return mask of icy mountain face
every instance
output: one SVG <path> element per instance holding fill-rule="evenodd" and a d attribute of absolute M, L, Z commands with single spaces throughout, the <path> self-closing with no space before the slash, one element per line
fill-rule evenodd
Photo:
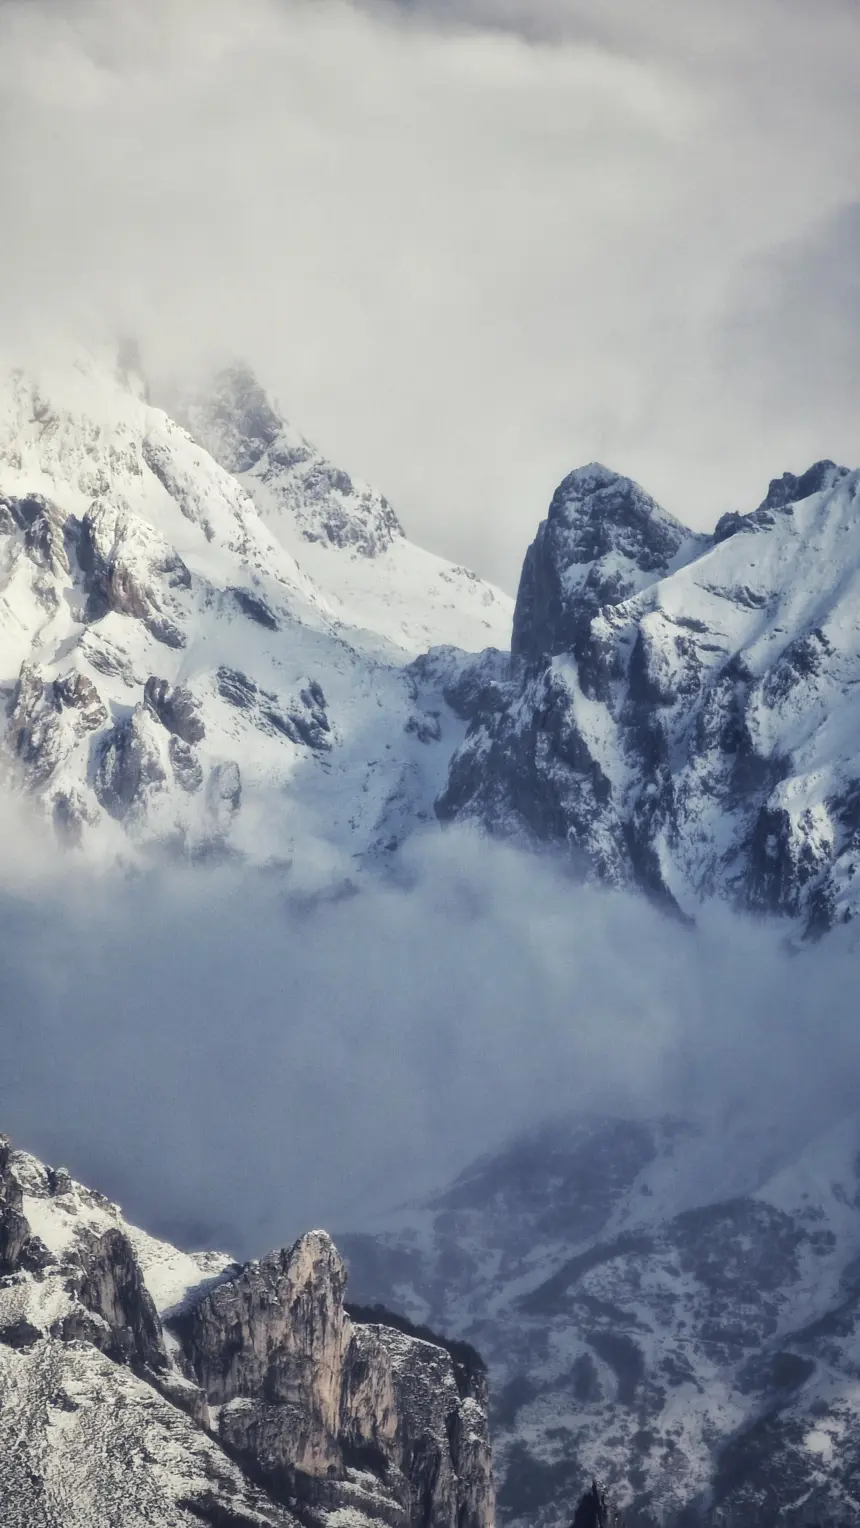
<path fill-rule="evenodd" d="M 704 1521 L 750 1525 L 854 1523 L 860 1509 L 860 1120 L 847 1120 L 801 1151 L 762 1150 L 673 1121 L 583 1120 L 557 1123 L 482 1160 L 433 1200 L 398 1211 L 375 1233 L 340 1237 L 354 1290 L 479 1344 L 490 1365 L 499 1512 L 507 1524 L 569 1524 L 579 1495 L 595 1475 L 612 1483 L 629 1524 L 693 1528 Z"/>
<path fill-rule="evenodd" d="M 252 473 L 254 482 L 268 487 L 280 515 L 308 542 L 319 541 L 369 557 L 377 556 L 404 534 L 393 508 L 381 494 L 329 463 L 297 430 L 282 419 L 249 368 L 236 363 L 217 374 L 208 388 L 179 407 L 183 420 L 194 437 L 229 471 L 237 474 Z"/>
<path fill-rule="evenodd" d="M 351 1320 L 343 1305 L 346 1270 L 328 1235 L 318 1232 L 241 1269 L 222 1254 L 185 1254 L 127 1225 L 116 1206 L 0 1140 L 0 1520 L 11 1528 L 127 1528 L 207 1523 L 216 1528 L 367 1528 L 490 1528 L 493 1516 L 493 1488 L 487 1432 L 485 1372 L 475 1353 L 467 1366 L 448 1347 L 381 1324 Z"/>
<path fill-rule="evenodd" d="M 471 722 L 436 808 L 442 819 L 475 819 L 496 832 L 568 847 L 591 874 L 614 885 L 635 885 L 690 915 L 704 897 L 721 896 L 747 909 L 786 916 L 814 935 L 857 912 L 860 835 L 860 474 L 823 461 L 803 476 L 774 480 L 763 503 L 752 515 L 726 515 L 710 539 L 688 534 L 633 484 L 594 465 L 573 474 L 562 485 L 526 559 L 514 619 L 514 657 L 508 672 L 463 712 Z"/>
<path fill-rule="evenodd" d="M 507 596 L 460 566 L 455 566 L 408 541 L 392 508 L 382 495 L 328 462 L 273 406 L 246 367 L 232 366 L 217 374 L 203 391 L 176 406 L 193 436 L 228 470 L 237 474 L 270 531 L 301 563 L 323 589 L 337 617 L 362 633 L 365 644 L 374 635 L 386 645 L 414 656 L 435 645 L 451 645 L 470 651 L 509 646 L 513 607 Z"/>
<path fill-rule="evenodd" d="M 242 482 L 158 407 L 135 375 L 85 359 L 50 376 L 10 375 L 0 389 L 0 688 L 7 699 L 2 768 L 6 785 L 36 795 L 65 841 L 109 856 L 136 856 L 156 846 L 191 855 L 240 855 L 252 861 L 289 860 L 298 834 L 316 834 L 350 862 L 392 846 L 431 814 L 461 724 L 440 696 L 419 683 L 408 664 L 430 642 L 480 647 L 507 640 L 512 606 L 505 596 L 407 542 L 380 497 L 332 489 L 357 539 L 327 544 L 331 589 L 321 587 L 288 547 L 312 548 L 304 537 L 323 501 L 303 477 L 279 501 L 274 532 L 248 490 L 261 486 L 246 473 Z M 263 463 L 275 426 L 274 415 L 251 379 L 234 374 L 231 392 L 217 395 L 205 419 L 225 461 L 236 468 Z M 375 568 L 369 587 L 359 580 L 349 613 L 343 591 L 354 563 Z M 375 557 L 356 550 L 372 520 L 378 529 Z M 382 523 L 394 538 L 382 548 Z"/>

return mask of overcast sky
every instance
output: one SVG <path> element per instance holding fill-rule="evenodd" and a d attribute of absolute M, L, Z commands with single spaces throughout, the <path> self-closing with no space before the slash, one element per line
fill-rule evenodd
<path fill-rule="evenodd" d="M 139 332 L 153 369 L 186 369 L 208 355 L 247 354 L 292 418 L 335 459 L 387 492 L 413 536 L 514 589 L 523 551 L 558 479 L 572 466 L 596 457 L 635 476 L 673 511 L 704 527 L 728 507 L 754 507 L 772 475 L 827 455 L 860 464 L 860 5 L 845 0 L 401 0 L 6 0 L 0 7 L 0 207 L 0 319 L 9 348 L 27 355 L 65 329 L 83 335 L 106 323 Z"/>
<path fill-rule="evenodd" d="M 136 333 L 153 376 L 180 376 L 237 353 L 248 357 L 293 419 L 336 460 L 385 490 L 415 538 L 515 588 L 523 551 L 561 475 L 595 456 L 635 476 L 674 512 L 706 527 L 726 508 L 755 506 L 772 475 L 827 455 L 860 465 L 860 5 L 850 0 L 117 0 L 0 0 L 0 345 L 19 360 L 40 359 L 62 339 Z M 712 911 L 695 937 L 644 904 L 573 887 L 547 862 L 450 834 L 417 842 L 402 857 L 408 888 L 379 882 L 303 921 L 289 916 L 279 888 L 231 875 L 88 879 L 73 861 L 52 864 L 36 885 L 29 837 L 12 867 L 13 823 L 2 821 L 0 1121 L 26 1145 L 67 1162 L 151 1223 L 256 1252 L 314 1222 L 360 1225 L 367 1210 L 440 1180 L 476 1152 L 551 1109 L 708 1110 L 776 1132 L 810 1131 L 857 1102 L 855 969 L 835 945 L 789 962 L 768 933 Z"/>

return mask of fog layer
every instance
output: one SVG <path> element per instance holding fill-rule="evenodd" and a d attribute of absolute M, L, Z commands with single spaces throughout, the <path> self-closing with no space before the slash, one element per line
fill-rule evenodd
<path fill-rule="evenodd" d="M 187 1242 L 221 1242 L 246 1255 L 280 1243 L 312 1224 L 359 1227 L 378 1211 L 442 1183 L 476 1154 L 557 1112 L 673 1113 L 709 1122 L 726 1141 L 726 1176 L 715 1176 L 717 1194 L 751 1186 L 764 1158 L 775 1159 L 856 1105 L 859 1077 L 850 961 L 837 945 L 793 959 L 782 952 L 776 932 L 715 913 L 693 934 L 643 902 L 574 885 L 557 863 L 451 831 L 415 841 L 402 853 L 395 876 L 362 878 L 354 895 L 312 904 L 292 896 L 291 884 L 228 871 L 100 877 L 32 852 L 8 881 L 2 904 L 4 1037 L 0 1119 L 18 1141 L 121 1199 L 135 1218 Z M 739 1133 L 750 1137 L 748 1162 L 734 1150 Z"/>

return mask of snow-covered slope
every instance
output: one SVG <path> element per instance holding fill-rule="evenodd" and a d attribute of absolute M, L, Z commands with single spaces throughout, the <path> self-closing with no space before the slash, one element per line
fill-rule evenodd
<path fill-rule="evenodd" d="M 512 606 L 504 596 L 409 544 L 378 494 L 340 494 L 340 524 L 345 541 L 318 571 L 332 576 L 322 588 L 287 547 L 312 548 L 302 537 L 320 506 L 312 481 L 294 480 L 292 495 L 280 505 L 275 536 L 244 485 L 148 398 L 139 378 L 88 357 L 36 379 L 15 371 L 0 386 L 0 686 L 8 700 L 4 774 L 8 787 L 29 789 L 45 804 L 63 838 L 111 855 L 134 854 L 155 843 L 192 855 L 238 853 L 256 861 L 288 861 L 298 836 L 320 838 L 346 863 L 394 844 L 431 813 L 460 724 L 437 694 L 422 689 L 407 664 L 428 641 L 507 641 Z M 374 559 L 351 553 L 350 530 L 364 550 L 374 514 L 395 540 Z M 348 599 L 353 560 L 375 571 Z M 463 618 L 456 594 L 461 585 L 473 600 Z"/>
<path fill-rule="evenodd" d="M 469 651 L 509 646 L 513 605 L 507 596 L 463 567 L 455 566 L 408 541 L 391 505 L 378 492 L 333 466 L 290 424 L 281 417 L 247 368 L 237 364 L 218 373 L 205 391 L 179 408 L 193 436 L 225 467 L 238 475 L 269 529 L 313 577 L 340 618 L 372 640 L 373 634 L 414 656 L 435 645 L 450 645 Z"/>
<path fill-rule="evenodd" d="M 499 1510 L 506 1523 L 569 1524 L 579 1493 L 595 1473 L 613 1482 L 632 1525 L 717 1522 L 744 1526 L 860 1522 L 860 1121 L 859 1117 L 843 1121 L 799 1151 L 672 1121 L 561 1120 L 477 1163 L 439 1196 L 391 1215 L 375 1233 L 339 1237 L 358 1293 L 478 1343 L 490 1365 Z"/>
<path fill-rule="evenodd" d="M 185 1254 L 129 1226 L 116 1206 L 0 1138 L 0 1523 L 6 1528 L 174 1528 L 203 1523 L 224 1528 L 491 1528 L 493 1504 L 483 1365 L 475 1352 L 346 1314 L 344 1265 L 326 1232 L 310 1232 L 294 1245 L 241 1268 L 223 1254 Z"/>
<path fill-rule="evenodd" d="M 667 516 L 633 483 L 594 465 L 574 473 L 561 486 L 526 560 L 517 603 L 512 664 L 488 694 L 461 709 L 471 723 L 437 808 L 443 818 L 474 818 L 495 831 L 563 844 L 581 856 L 593 874 L 614 884 L 635 884 L 693 916 L 700 899 L 718 894 L 751 909 L 789 916 L 811 934 L 857 913 L 860 861 L 860 474 L 822 461 L 803 476 L 775 479 L 763 504 L 752 515 L 726 515 L 712 538 L 694 537 Z"/>

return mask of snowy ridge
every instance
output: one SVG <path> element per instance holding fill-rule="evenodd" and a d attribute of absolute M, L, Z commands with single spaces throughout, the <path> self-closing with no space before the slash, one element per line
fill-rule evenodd
<path fill-rule="evenodd" d="M 468 736 L 454 758 L 438 809 L 444 818 L 473 818 L 493 830 L 544 841 L 562 841 L 584 857 L 593 874 L 616 885 L 637 885 L 692 917 L 703 898 L 718 895 L 750 909 L 790 917 L 799 929 L 813 936 L 857 914 L 860 858 L 860 474 L 824 461 L 802 477 L 775 480 L 764 503 L 752 515 L 725 515 L 712 538 L 692 537 L 634 484 L 602 468 L 581 469 L 564 482 L 525 562 L 514 624 L 515 666 L 490 707 L 473 709 Z"/>
<path fill-rule="evenodd" d="M 279 509 L 274 535 L 247 490 L 263 484 L 239 481 L 148 398 L 140 379 L 86 356 L 52 375 L 11 374 L 0 392 L 0 687 L 8 698 L 5 778 L 11 788 L 29 788 L 45 806 L 63 840 L 107 857 L 133 856 L 157 846 L 189 855 L 237 854 L 253 861 L 290 861 L 297 835 L 319 836 L 346 866 L 393 843 L 428 818 L 461 724 L 433 692 L 425 697 L 406 665 L 427 641 L 506 641 L 512 607 L 504 596 L 397 537 L 375 557 L 359 556 L 352 540 L 331 549 L 331 592 L 323 592 L 286 544 L 289 516 L 293 543 L 310 550 L 300 488 Z M 339 489 L 345 520 L 364 525 L 362 506 Z M 461 585 L 472 593 L 474 617 L 458 608 Z M 354 566 L 374 568 L 364 584 Z"/>

